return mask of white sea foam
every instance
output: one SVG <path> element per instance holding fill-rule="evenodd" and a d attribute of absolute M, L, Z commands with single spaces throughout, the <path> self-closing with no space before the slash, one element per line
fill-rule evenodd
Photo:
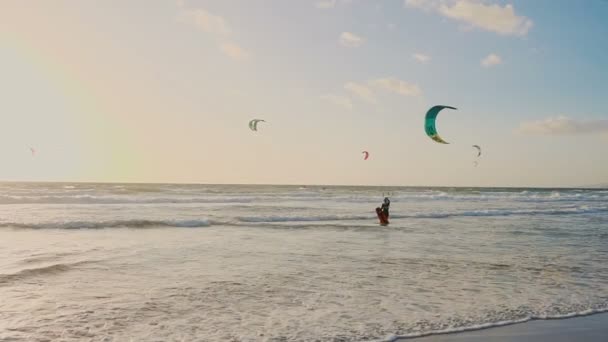
<path fill-rule="evenodd" d="M 343 222 L 348 226 L 352 226 L 354 222 L 366 222 L 375 223 L 376 215 L 371 213 L 363 215 L 304 215 L 300 216 L 270 215 L 242 216 L 233 217 L 229 216 L 222 216 L 222 214 L 229 214 L 228 210 L 218 212 L 217 216 L 211 221 L 206 218 L 181 219 L 167 218 L 145 219 L 140 216 L 128 218 L 96 220 L 83 220 L 79 217 L 73 220 L 32 221 L 28 220 L 18 221 L 0 220 L 0 227 L 11 228 L 27 228 L 38 229 L 42 228 L 65 229 L 103 228 L 130 227 L 134 228 L 157 227 L 205 227 L 213 224 L 219 226 L 228 226 L 254 224 L 266 224 L 280 223 L 284 224 L 336 222 Z M 608 207 L 588 206 L 574 206 L 572 207 L 537 209 L 501 209 L 450 211 L 415 213 L 407 215 L 397 214 L 391 215 L 391 220 L 424 219 L 446 219 L 458 217 L 487 217 L 547 215 L 558 216 L 600 213 L 608 213 Z M 301 226 L 294 225 L 291 227 L 296 228 Z"/>
<path fill-rule="evenodd" d="M 537 209 L 503 209 L 473 210 L 419 213 L 408 215 L 395 214 L 391 215 L 391 219 L 425 218 L 432 219 L 438 219 L 456 217 L 486 217 L 509 216 L 536 215 L 567 215 L 578 214 L 599 213 L 608 212 L 608 206 L 596 206 L 592 207 L 586 206 L 576 206 L 572 207 Z M 346 221 L 371 220 L 375 218 L 376 214 L 370 214 L 366 215 L 333 215 L 311 216 L 264 216 L 236 217 L 241 222 L 261 223 L 284 222 L 301 222 Z"/>

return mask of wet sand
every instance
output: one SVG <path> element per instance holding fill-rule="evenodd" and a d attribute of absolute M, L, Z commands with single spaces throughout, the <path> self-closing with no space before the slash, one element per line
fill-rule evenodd
<path fill-rule="evenodd" d="M 543 320 L 536 320 L 524 323 L 481 330 L 458 333 L 431 336 L 409 339 L 401 339 L 397 341 L 436 342 L 462 342 L 466 341 L 477 342 L 487 341 L 496 342 L 567 342 L 573 341 L 602 342 L 608 341 L 608 313 L 587 316 L 565 319 Z"/>

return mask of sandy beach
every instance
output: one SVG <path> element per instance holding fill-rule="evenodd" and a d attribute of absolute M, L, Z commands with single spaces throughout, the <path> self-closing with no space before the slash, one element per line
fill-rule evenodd
<path fill-rule="evenodd" d="M 483 341 L 502 342 L 537 342 L 541 341 L 552 342 L 568 342 L 572 341 L 603 342 L 608 340 L 608 314 L 605 313 L 588 316 L 565 319 L 541 320 L 534 320 L 529 322 L 487 329 L 458 333 L 438 335 L 408 339 L 400 339 L 397 341 L 436 342 L 460 342 L 464 341 L 479 342 Z"/>

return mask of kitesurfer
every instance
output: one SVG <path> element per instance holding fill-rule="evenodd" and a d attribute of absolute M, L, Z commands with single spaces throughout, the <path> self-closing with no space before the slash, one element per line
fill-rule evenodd
<path fill-rule="evenodd" d="M 390 200 L 388 197 L 385 197 L 381 206 L 381 211 L 385 216 L 388 220 L 389 217 L 389 214 Z"/>

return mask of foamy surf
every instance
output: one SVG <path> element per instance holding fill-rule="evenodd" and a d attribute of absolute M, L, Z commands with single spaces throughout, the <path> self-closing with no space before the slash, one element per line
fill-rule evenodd
<path fill-rule="evenodd" d="M 266 224 L 287 224 L 284 228 L 298 228 L 309 227 L 298 225 L 302 223 L 330 223 L 342 222 L 347 225 L 352 225 L 356 222 L 374 224 L 376 220 L 375 214 L 357 215 L 327 215 L 293 216 L 275 215 L 241 216 L 234 217 L 224 216 L 223 210 L 215 210 L 213 221 L 207 218 L 171 218 L 145 219 L 138 217 L 113 220 L 96 220 L 90 221 L 77 219 L 72 221 L 67 220 L 61 221 L 24 221 L 20 222 L 6 221 L 0 221 L 0 228 L 47 229 L 90 229 L 113 228 L 137 228 L 188 227 L 193 228 L 214 226 L 242 226 Z M 608 207 L 573 206 L 559 209 L 484 210 L 441 212 L 415 213 L 410 215 L 392 214 L 390 219 L 394 222 L 393 226 L 397 226 L 401 223 L 407 223 L 407 219 L 434 219 L 438 220 L 462 217 L 498 217 L 543 215 L 556 216 L 595 214 L 608 213 Z M 335 224 L 327 227 L 335 227 Z"/>
<path fill-rule="evenodd" d="M 184 220 L 175 219 L 159 220 L 129 219 L 129 220 L 85 221 L 57 221 L 30 223 L 16 222 L 4 222 L 0 223 L 0 227 L 7 228 L 45 229 L 90 229 L 113 228 L 140 228 L 163 227 L 191 228 L 208 227 L 212 224 L 208 219 Z"/>

